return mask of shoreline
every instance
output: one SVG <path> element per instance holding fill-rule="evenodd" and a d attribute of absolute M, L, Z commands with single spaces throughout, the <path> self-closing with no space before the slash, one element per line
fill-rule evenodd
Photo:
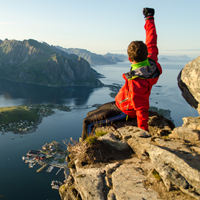
<path fill-rule="evenodd" d="M 39 124 L 42 123 L 43 117 L 47 117 L 52 115 L 55 113 L 54 109 L 56 109 L 61 111 L 70 112 L 73 108 L 74 110 L 76 106 L 68 106 L 57 104 L 35 104 L 33 105 L 23 105 L 26 106 L 29 110 L 34 109 L 39 109 L 37 114 L 39 115 L 39 118 L 37 122 L 31 122 L 27 120 L 20 120 L 20 122 L 15 122 L 4 124 L 0 124 L 0 130 L 1 134 L 5 134 L 7 132 L 12 132 L 15 134 L 19 134 L 21 135 L 35 132 Z M 99 104 L 93 104 L 95 105 L 90 105 L 84 107 L 86 108 L 93 107 L 97 108 L 101 105 Z"/>
<path fill-rule="evenodd" d="M 12 132 L 15 134 L 21 134 L 21 135 L 35 132 L 38 127 L 39 124 L 42 123 L 43 117 L 47 117 L 52 115 L 55 113 L 54 109 L 56 109 L 62 111 L 69 112 L 73 109 L 75 109 L 75 106 L 68 106 L 57 104 L 35 104 L 33 105 L 25 105 L 29 110 L 38 109 L 38 113 L 39 117 L 38 121 L 34 123 L 27 120 L 20 120 L 20 122 L 14 122 L 6 124 L 0 124 L 0 132 L 3 134 L 5 134 L 5 132 Z M 155 107 L 150 107 L 150 110 L 155 111 L 167 118 L 171 120 L 172 120 L 170 114 L 171 114 L 170 110 L 158 109 Z M 92 107 L 97 108 L 102 105 L 100 104 L 95 104 L 90 106 L 88 105 L 84 107 L 86 108 Z"/>
<path fill-rule="evenodd" d="M 24 134 L 31 133 L 36 131 L 37 127 L 42 121 L 43 117 L 47 117 L 50 116 L 56 112 L 52 110 L 54 109 L 58 109 L 59 110 L 68 112 L 72 110 L 67 106 L 54 104 L 36 104 L 34 105 L 23 105 L 25 106 L 30 110 L 38 110 L 38 112 L 39 118 L 37 122 L 31 122 L 27 120 L 20 120 L 20 122 L 13 122 L 5 124 L 0 124 L 0 132 L 3 134 L 5 134 L 5 132 L 12 132 L 15 134 Z"/>

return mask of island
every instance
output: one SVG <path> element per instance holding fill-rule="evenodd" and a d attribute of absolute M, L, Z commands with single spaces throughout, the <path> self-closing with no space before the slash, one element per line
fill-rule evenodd
<path fill-rule="evenodd" d="M 62 111 L 69 112 L 73 109 L 77 109 L 76 108 L 75 106 L 68 106 L 60 104 L 33 104 L 29 105 L 25 105 L 6 107 L 0 107 L 0 130 L 4 135 L 6 131 L 7 132 L 12 132 L 16 134 L 20 134 L 22 135 L 27 133 L 31 133 L 36 131 L 37 127 L 42 121 L 43 117 L 46 117 L 51 115 L 55 113 L 55 109 Z M 96 104 L 92 105 L 85 105 L 84 109 L 85 108 L 89 108 L 92 107 L 97 108 L 102 104 Z"/>
<path fill-rule="evenodd" d="M 0 132 L 1 130 L 4 135 L 4 133 L 9 131 L 22 134 L 27 133 L 34 132 L 39 124 L 41 123 L 43 117 L 48 116 L 49 116 L 55 113 L 56 112 L 52 109 L 56 109 L 68 112 L 71 111 L 70 107 L 64 105 L 54 104 L 35 104 L 33 105 L 26 105 L 7 107 L 1 107 L 0 110 Z"/>

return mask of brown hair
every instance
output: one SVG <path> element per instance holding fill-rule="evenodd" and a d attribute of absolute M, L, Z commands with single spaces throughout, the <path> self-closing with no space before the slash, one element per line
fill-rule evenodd
<path fill-rule="evenodd" d="M 132 41 L 129 45 L 127 49 L 128 56 L 130 57 L 132 61 L 139 62 L 146 60 L 147 58 L 148 53 L 146 44 L 145 44 L 141 41 Z"/>

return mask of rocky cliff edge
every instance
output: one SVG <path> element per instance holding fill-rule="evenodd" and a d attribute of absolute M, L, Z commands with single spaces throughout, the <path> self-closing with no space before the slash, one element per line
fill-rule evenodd
<path fill-rule="evenodd" d="M 155 112 L 150 111 L 149 122 L 149 133 L 136 127 L 136 121 L 120 122 L 108 127 L 100 127 L 96 128 L 96 134 L 101 133 L 107 133 L 103 136 L 97 137 L 92 137 L 87 141 L 77 143 L 74 145 L 68 145 L 68 149 L 71 154 L 67 158 L 70 172 L 65 184 L 60 187 L 59 192 L 62 200 L 73 200 L 77 199 L 90 200 L 118 200 L 127 199 L 125 200 L 163 199 L 170 200 L 168 199 L 181 200 L 200 199 L 200 121 L 200 117 L 189 117 L 183 118 L 183 126 L 175 128 L 171 121 L 161 116 Z"/>

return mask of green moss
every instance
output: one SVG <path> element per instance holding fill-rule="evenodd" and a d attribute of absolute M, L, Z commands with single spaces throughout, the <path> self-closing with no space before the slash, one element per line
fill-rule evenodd
<path fill-rule="evenodd" d="M 161 180 L 161 178 L 158 172 L 154 169 L 152 172 L 153 175 L 156 179 Z"/>
<path fill-rule="evenodd" d="M 97 133 L 95 130 L 95 135 L 98 137 L 102 136 L 107 134 L 109 132 L 98 131 Z"/>
<path fill-rule="evenodd" d="M 92 144 L 96 142 L 97 138 L 96 136 L 89 136 L 86 138 L 86 142 L 89 144 Z"/>

